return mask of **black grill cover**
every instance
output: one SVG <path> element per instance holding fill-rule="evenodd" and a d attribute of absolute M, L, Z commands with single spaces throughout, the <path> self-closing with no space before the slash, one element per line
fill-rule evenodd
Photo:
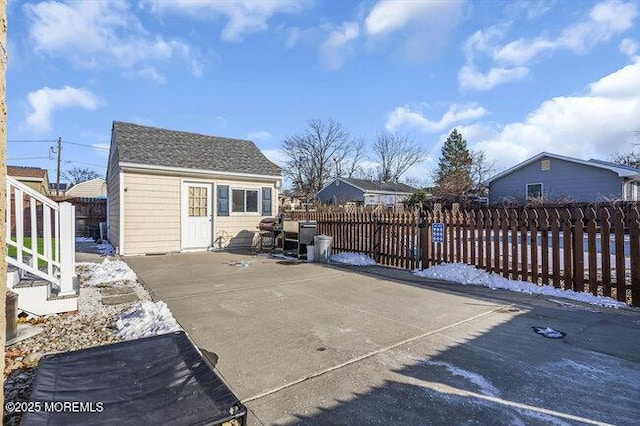
<path fill-rule="evenodd" d="M 242 425 L 246 418 L 246 409 L 217 375 L 210 364 L 204 359 L 183 331 L 146 338 L 43 357 L 37 372 L 33 391 L 30 398 L 31 403 L 40 402 L 40 411 L 28 413 L 23 417 L 23 425 L 214 425 L 236 418 Z M 65 410 L 61 404 L 53 404 L 54 401 L 81 402 L 85 406 Z M 45 407 L 52 411 L 60 412 L 45 412 Z"/>

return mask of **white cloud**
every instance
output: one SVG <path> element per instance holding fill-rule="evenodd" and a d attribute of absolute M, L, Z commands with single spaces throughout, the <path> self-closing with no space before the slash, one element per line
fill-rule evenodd
<path fill-rule="evenodd" d="M 634 21 L 638 15 L 638 10 L 635 4 L 618 0 L 608 0 L 594 6 L 584 20 L 567 27 L 555 38 L 541 36 L 529 39 L 523 38 L 500 45 L 500 41 L 505 37 L 506 26 L 496 26 L 484 31 L 478 31 L 468 38 L 465 44 L 466 63 L 459 72 L 459 84 L 462 89 L 488 90 L 501 84 L 522 80 L 530 74 L 527 65 L 544 55 L 548 55 L 559 49 L 569 50 L 577 54 L 584 54 L 597 45 L 608 41 L 632 27 Z M 494 62 L 487 74 L 476 70 L 475 61 L 478 55 L 488 56 Z"/>
<path fill-rule="evenodd" d="M 341 67 L 344 59 L 344 55 L 349 52 L 349 43 L 356 39 L 359 34 L 359 25 L 355 22 L 346 22 L 340 27 L 332 29 L 327 38 L 320 46 L 321 57 L 326 68 L 334 70 Z"/>
<path fill-rule="evenodd" d="M 365 24 L 366 32 L 370 35 L 380 35 L 396 31 L 401 29 L 412 23 L 417 23 L 422 24 L 426 22 L 436 23 L 444 18 L 451 18 L 451 15 L 457 16 L 461 7 L 465 2 L 457 0 L 444 1 L 424 0 L 380 0 L 372 9 L 365 20 Z"/>
<path fill-rule="evenodd" d="M 287 158 L 286 154 L 282 150 L 278 149 L 261 149 L 262 152 L 268 159 L 281 167 L 285 165 Z"/>
<path fill-rule="evenodd" d="M 204 69 L 204 67 L 203 63 L 195 59 L 191 61 L 191 72 L 194 77 L 198 78 L 202 77 Z"/>
<path fill-rule="evenodd" d="M 168 13 L 177 12 L 201 18 L 217 18 L 222 17 L 227 20 L 221 34 L 222 39 L 235 42 L 240 41 L 249 34 L 269 29 L 268 20 L 275 14 L 298 14 L 305 10 L 310 4 L 310 0 L 235 0 L 231 1 L 207 0 L 174 0 L 170 1 L 160 0 L 148 0 L 144 3 L 151 4 L 152 10 L 161 13 Z"/>
<path fill-rule="evenodd" d="M 141 23 L 130 11 L 128 2 L 120 0 L 96 0 L 67 2 L 47 1 L 35 4 L 25 4 L 24 10 L 29 22 L 29 36 L 36 50 L 52 57 L 66 58 L 79 67 L 92 68 L 107 65 L 126 69 L 150 61 L 168 61 L 177 56 L 188 56 L 190 51 L 189 46 L 177 40 L 166 40 L 162 37 L 150 35 L 143 27 Z"/>
<path fill-rule="evenodd" d="M 635 4 L 622 2 L 618 0 L 609 0 L 596 5 L 590 10 L 589 18 L 584 22 L 576 24 L 565 29 L 557 42 L 558 46 L 566 48 L 578 53 L 583 53 L 589 50 L 598 43 L 610 40 L 614 36 L 623 32 L 630 28 L 633 24 L 634 19 L 638 16 L 638 10 Z"/>
<path fill-rule="evenodd" d="M 461 89 L 466 89 L 483 91 L 491 89 L 499 85 L 524 79 L 529 75 L 529 69 L 525 67 L 506 68 L 500 67 L 491 68 L 487 73 L 483 73 L 477 70 L 471 65 L 465 65 L 460 70 L 458 76 L 458 81 Z"/>
<path fill-rule="evenodd" d="M 146 66 L 139 70 L 138 74 L 144 78 L 151 80 L 159 84 L 163 84 L 167 81 L 165 77 L 157 71 L 156 67 L 150 66 Z"/>
<path fill-rule="evenodd" d="M 635 139 L 634 131 L 640 126 L 640 62 L 636 62 L 604 77 L 590 85 L 586 94 L 582 96 L 561 96 L 545 101 L 522 122 L 510 123 L 502 127 L 493 135 L 479 141 L 474 147 L 485 150 L 489 158 L 497 160 L 500 167 L 507 167 L 543 151 L 583 158 L 593 158 L 608 159 L 613 152 L 629 150 Z"/>
<path fill-rule="evenodd" d="M 451 33 L 461 20 L 467 4 L 467 0 L 450 0 L 446 1 L 432 0 L 380 0 L 372 8 L 364 20 L 364 31 L 369 37 L 369 46 L 373 47 L 377 45 L 385 46 L 390 49 L 393 55 L 401 55 L 406 59 L 413 61 L 427 59 L 441 50 L 447 43 Z M 385 44 L 386 39 L 390 41 Z"/>
<path fill-rule="evenodd" d="M 532 40 L 520 39 L 509 43 L 497 50 L 493 56 L 496 61 L 507 64 L 516 65 L 526 64 L 544 52 L 551 51 L 557 47 L 557 43 L 541 38 Z"/>
<path fill-rule="evenodd" d="M 385 126 L 387 130 L 394 131 L 403 128 L 411 128 L 427 132 L 433 132 L 442 130 L 448 128 L 454 124 L 479 118 L 484 116 L 488 113 L 484 108 L 475 104 L 469 104 L 461 105 L 453 103 L 438 121 L 431 120 L 425 117 L 421 112 L 413 110 L 407 106 L 398 107 L 388 114 Z"/>
<path fill-rule="evenodd" d="M 516 0 L 508 3 L 505 9 L 508 14 L 513 15 L 518 18 L 522 15 L 526 16 L 527 19 L 533 20 L 541 17 L 551 10 L 556 0 Z"/>
<path fill-rule="evenodd" d="M 271 139 L 272 137 L 271 133 L 267 131 L 255 131 L 257 132 L 252 132 L 247 135 L 247 139 L 255 141 L 262 141 Z"/>
<path fill-rule="evenodd" d="M 97 96 L 87 89 L 66 86 L 61 89 L 56 89 L 44 87 L 34 92 L 28 93 L 27 99 L 32 111 L 26 118 L 26 123 L 38 132 L 45 132 L 51 130 L 51 121 L 52 115 L 57 109 L 77 107 L 89 110 L 94 110 L 103 104 L 103 101 Z"/>
<path fill-rule="evenodd" d="M 637 43 L 633 40 L 628 38 L 624 38 L 621 42 L 619 46 L 619 50 L 624 54 L 630 57 L 631 58 L 635 58 L 638 53 L 639 47 Z"/>

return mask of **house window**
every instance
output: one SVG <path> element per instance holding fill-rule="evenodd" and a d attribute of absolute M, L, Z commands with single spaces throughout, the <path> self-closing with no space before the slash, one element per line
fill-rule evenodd
<path fill-rule="evenodd" d="M 189 202 L 188 209 L 188 215 L 191 217 L 203 217 L 208 216 L 208 204 L 207 187 L 189 187 L 188 202 Z"/>
<path fill-rule="evenodd" d="M 623 200 L 628 201 L 640 201 L 640 181 L 631 181 L 623 184 Z"/>
<path fill-rule="evenodd" d="M 543 198 L 542 187 L 542 183 L 538 183 L 534 184 L 527 184 L 526 187 L 526 196 L 527 200 L 537 199 L 539 200 Z"/>
<path fill-rule="evenodd" d="M 546 170 L 550 170 L 551 166 L 551 161 L 550 159 L 546 159 L 541 161 L 541 170 L 546 171 Z"/>
<path fill-rule="evenodd" d="M 258 213 L 258 190 L 238 189 L 232 189 L 232 212 L 237 213 Z"/>

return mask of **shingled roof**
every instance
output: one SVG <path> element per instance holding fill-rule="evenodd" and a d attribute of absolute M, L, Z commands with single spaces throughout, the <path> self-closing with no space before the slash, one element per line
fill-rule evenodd
<path fill-rule="evenodd" d="M 13 166 L 7 165 L 7 175 L 14 177 L 30 178 L 43 179 L 47 174 L 47 170 L 35 167 L 19 166 Z"/>
<path fill-rule="evenodd" d="M 417 189 L 403 183 L 389 183 L 378 181 L 362 179 L 348 178 L 340 178 L 340 179 L 357 187 L 362 190 L 366 191 L 381 192 L 404 193 L 412 193 L 417 191 Z"/>
<path fill-rule="evenodd" d="M 281 168 L 267 159 L 252 141 L 226 138 L 145 126 L 125 122 L 113 121 L 113 135 L 118 151 L 119 162 L 210 171 L 243 173 L 260 175 L 281 176 Z"/>

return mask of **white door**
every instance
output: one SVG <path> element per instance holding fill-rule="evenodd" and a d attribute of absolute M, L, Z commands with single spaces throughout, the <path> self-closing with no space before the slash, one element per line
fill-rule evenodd
<path fill-rule="evenodd" d="M 204 183 L 183 182 L 182 187 L 182 249 L 205 249 L 211 245 L 212 241 L 212 185 Z"/>

